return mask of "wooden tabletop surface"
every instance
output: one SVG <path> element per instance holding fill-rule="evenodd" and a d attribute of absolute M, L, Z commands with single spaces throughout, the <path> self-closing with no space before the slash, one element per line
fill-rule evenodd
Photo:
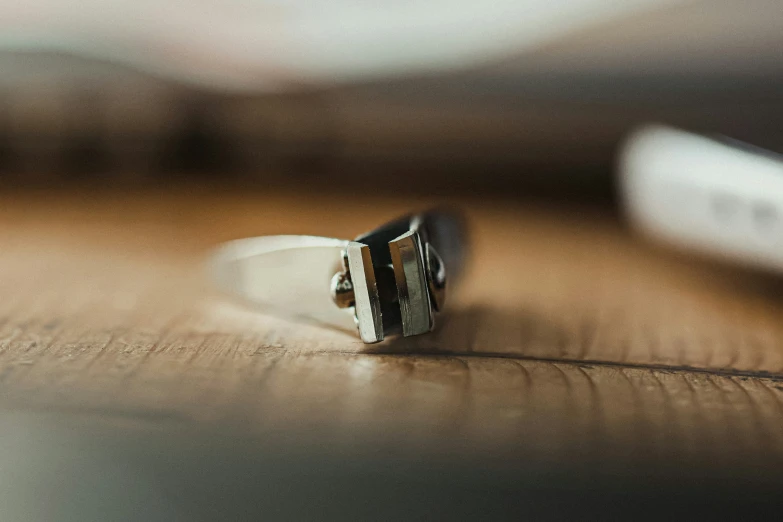
<path fill-rule="evenodd" d="M 466 277 L 437 333 L 364 346 L 355 335 L 276 317 L 225 298 L 209 287 L 204 277 L 204 256 L 220 241 L 263 234 L 307 234 L 350 238 L 401 213 L 445 200 L 362 197 L 349 206 L 335 194 L 304 194 L 280 189 L 267 193 L 186 189 L 122 193 L 104 192 L 68 193 L 26 192 L 0 195 L 0 403 L 16 416 L 52 415 L 83 427 L 106 424 L 136 433 L 219 434 L 252 443 L 272 440 L 299 447 L 337 448 L 359 452 L 402 446 L 420 456 L 460 454 L 463 458 L 509 462 L 517 457 L 566 469 L 583 466 L 614 469 L 677 462 L 677 470 L 700 465 L 724 471 L 751 469 L 750 478 L 774 474 L 783 455 L 783 284 L 773 276 L 748 273 L 672 254 L 635 238 L 610 211 L 588 206 L 455 198 L 444 201 L 465 210 L 474 252 Z"/>

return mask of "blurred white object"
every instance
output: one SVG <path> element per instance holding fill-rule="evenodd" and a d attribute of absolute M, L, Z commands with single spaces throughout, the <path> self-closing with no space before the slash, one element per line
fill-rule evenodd
<path fill-rule="evenodd" d="M 647 234 L 679 247 L 716 255 L 722 258 L 772 270 L 783 270 L 783 159 L 767 151 L 728 141 L 724 142 L 662 126 L 649 126 L 635 132 L 624 145 L 619 164 L 624 202 L 628 214 L 634 224 Z"/>
<path fill-rule="evenodd" d="M 239 0 L 219 2 L 100 1 L 68 2 L 61 0 L 34 0 L 0 4 L 0 50 L 54 50 L 129 64 L 163 75 L 222 87 L 245 88 L 271 88 L 283 85 L 344 81 L 381 75 L 454 69 L 532 47 L 596 23 L 649 8 L 678 2 L 675 0 L 497 0 L 489 3 L 464 0 L 419 0 L 391 2 L 349 0 L 322 2 L 305 2 L 270 0 Z"/>

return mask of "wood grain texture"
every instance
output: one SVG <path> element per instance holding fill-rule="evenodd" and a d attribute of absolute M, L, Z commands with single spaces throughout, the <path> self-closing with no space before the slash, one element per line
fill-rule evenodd
<path fill-rule="evenodd" d="M 320 444 L 400 439 L 433 451 L 446 446 L 480 454 L 516 452 L 561 460 L 603 457 L 754 460 L 769 464 L 783 459 L 783 297 L 780 282 L 770 277 L 738 272 L 671 255 L 638 242 L 610 216 L 592 208 L 559 208 L 467 199 L 450 201 L 467 211 L 475 253 L 460 293 L 451 300 L 452 311 L 435 334 L 366 346 L 353 335 L 278 318 L 230 301 L 208 288 L 202 273 L 207 250 L 223 240 L 262 234 L 306 234 L 351 237 L 411 207 L 398 200 L 366 197 L 354 207 L 336 204 L 332 195 L 212 193 L 195 189 L 187 192 L 3 195 L 0 218 L 0 400 L 6 408 L 86 414 L 158 425 L 182 424 L 219 429 L 229 426 L 252 437 L 317 438 Z"/>

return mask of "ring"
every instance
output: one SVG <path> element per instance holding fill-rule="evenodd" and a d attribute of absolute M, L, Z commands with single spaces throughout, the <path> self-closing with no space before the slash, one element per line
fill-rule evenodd
<path fill-rule="evenodd" d="M 463 221 L 457 213 L 441 210 L 431 210 L 396 219 L 352 240 L 296 235 L 264 236 L 231 241 L 219 247 L 211 259 L 211 276 L 220 289 L 253 303 L 268 306 L 283 314 L 313 320 L 339 328 L 358 328 L 360 339 L 366 343 L 376 343 L 391 335 L 414 336 L 432 331 L 435 325 L 435 315 L 443 311 L 447 286 L 452 289 L 462 272 L 466 248 Z"/>

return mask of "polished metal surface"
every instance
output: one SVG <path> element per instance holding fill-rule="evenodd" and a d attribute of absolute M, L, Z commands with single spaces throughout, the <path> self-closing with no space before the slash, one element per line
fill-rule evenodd
<path fill-rule="evenodd" d="M 222 289 L 257 304 L 270 306 L 270 310 L 284 315 L 308 318 L 342 329 L 357 328 L 364 343 L 380 342 L 389 335 L 413 336 L 429 332 L 435 327 L 435 313 L 443 310 L 447 286 L 451 286 L 460 272 L 464 253 L 464 240 L 461 221 L 458 216 L 445 212 L 435 211 L 404 217 L 388 223 L 351 241 L 309 236 L 272 236 L 243 239 L 227 243 L 212 257 L 212 277 Z"/>
<path fill-rule="evenodd" d="M 365 343 L 372 343 L 381 341 L 384 337 L 380 299 L 369 247 L 359 242 L 350 242 L 346 249 L 349 273 L 354 286 L 355 305 L 354 309 L 360 336 Z"/>
<path fill-rule="evenodd" d="M 400 334 L 407 336 L 417 335 L 429 332 L 435 327 L 435 314 L 443 310 L 448 286 L 453 284 L 460 272 L 465 250 L 463 226 L 459 216 L 443 211 L 431 211 L 404 217 L 381 226 L 355 240 L 368 247 L 372 263 L 373 275 L 379 306 L 372 311 L 380 311 L 382 329 L 375 339 L 382 340 L 386 335 Z M 360 305 L 358 282 L 363 276 L 349 267 L 347 276 L 354 282 L 357 319 L 360 331 L 371 316 L 377 333 L 378 314 L 370 316 Z M 365 266 L 363 274 L 369 273 Z M 371 341 L 363 336 L 366 343 Z"/>
<path fill-rule="evenodd" d="M 417 232 L 409 231 L 389 243 L 398 296 L 398 300 L 401 312 L 402 330 L 404 336 L 418 335 L 430 331 L 434 325 L 433 310 L 431 303 L 425 271 L 425 261 L 422 252 L 420 237 Z"/>

